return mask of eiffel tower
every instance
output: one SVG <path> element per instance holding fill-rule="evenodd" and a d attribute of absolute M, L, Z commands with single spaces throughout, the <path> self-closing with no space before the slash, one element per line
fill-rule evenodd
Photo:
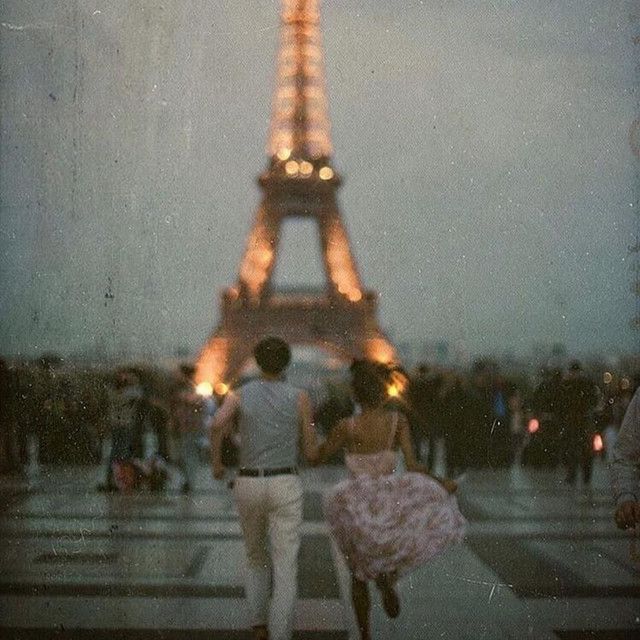
<path fill-rule="evenodd" d="M 383 362 L 391 362 L 396 358 L 395 350 L 379 327 L 376 318 L 377 294 L 363 287 L 337 203 L 336 193 L 341 181 L 331 162 L 332 152 L 326 93 L 318 0 L 282 0 L 281 39 L 278 61 L 278 71 L 268 146 L 269 165 L 259 178 L 262 197 L 240 266 L 237 284 L 222 293 L 220 322 L 202 350 L 197 363 L 197 381 L 208 382 L 221 393 L 235 380 L 257 341 L 268 335 L 278 335 L 292 344 L 316 346 L 344 360 L 363 357 Z M 325 288 L 294 293 L 276 290 L 272 282 L 282 224 L 290 218 L 313 219 L 317 224 L 325 274 Z"/>

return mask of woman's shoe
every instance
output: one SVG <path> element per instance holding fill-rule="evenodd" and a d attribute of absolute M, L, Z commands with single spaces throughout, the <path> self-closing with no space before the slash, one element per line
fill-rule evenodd
<path fill-rule="evenodd" d="M 381 594 L 383 607 L 386 613 L 389 618 L 397 618 L 400 612 L 400 602 L 395 587 L 395 581 L 387 574 L 383 574 L 376 579 L 376 584 Z"/>

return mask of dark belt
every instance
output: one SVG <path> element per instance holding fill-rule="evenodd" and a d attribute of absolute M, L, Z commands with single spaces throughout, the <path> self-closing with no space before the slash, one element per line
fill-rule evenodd
<path fill-rule="evenodd" d="M 297 467 L 284 467 L 280 468 L 270 468 L 258 469 L 240 468 L 238 472 L 238 476 L 255 477 L 267 477 L 281 475 L 297 475 L 298 471 Z"/>

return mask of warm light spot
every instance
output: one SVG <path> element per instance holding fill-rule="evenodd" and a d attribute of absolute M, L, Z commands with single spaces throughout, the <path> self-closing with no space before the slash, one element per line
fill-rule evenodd
<path fill-rule="evenodd" d="M 529 420 L 527 428 L 528 432 L 528 433 L 532 434 L 537 432 L 539 430 L 540 426 L 539 420 L 535 418 L 533 418 Z"/>
<path fill-rule="evenodd" d="M 408 383 L 408 379 L 406 375 L 402 372 L 398 370 L 393 370 L 390 375 L 391 385 L 395 387 L 398 391 L 398 395 L 402 393 L 405 389 Z"/>
<path fill-rule="evenodd" d="M 278 159 L 282 161 L 288 160 L 291 154 L 291 149 L 284 147 L 278 150 L 276 156 L 277 154 Z"/>
<path fill-rule="evenodd" d="M 620 387 L 622 390 L 626 390 L 630 388 L 630 381 L 629 379 L 625 377 L 620 381 Z"/>
<path fill-rule="evenodd" d="M 329 167 L 325 166 L 326 167 L 322 167 L 319 171 L 319 175 L 320 179 L 325 180 L 329 180 L 333 178 L 334 174 L 333 170 Z"/>
<path fill-rule="evenodd" d="M 374 338 L 367 341 L 366 348 L 366 357 L 371 360 L 385 364 L 389 363 L 394 359 L 395 354 L 391 345 L 385 340 L 381 338 Z"/>
<path fill-rule="evenodd" d="M 602 437 L 600 434 L 595 434 L 594 438 L 593 439 L 593 448 L 594 452 L 599 453 L 597 452 L 602 452 L 604 448 L 604 445 Z"/>
<path fill-rule="evenodd" d="M 613 378 L 612 374 L 609 372 L 605 372 L 603 376 L 603 380 L 604 384 L 609 384 L 612 382 Z"/>
<path fill-rule="evenodd" d="M 399 387 L 395 384 L 390 384 L 387 388 L 387 393 L 390 397 L 395 398 L 399 397 L 400 393 L 400 391 Z"/>
<path fill-rule="evenodd" d="M 204 381 L 197 385 L 195 390 L 197 394 L 206 397 L 210 397 L 213 392 L 213 388 L 210 382 Z"/>
<path fill-rule="evenodd" d="M 217 382 L 214 388 L 216 394 L 222 396 L 227 394 L 229 390 L 229 386 L 226 384 L 222 382 Z"/>
<path fill-rule="evenodd" d="M 361 292 L 357 289 L 351 289 L 348 293 L 347 295 L 348 299 L 352 302 L 357 302 L 361 300 L 362 296 Z"/>
<path fill-rule="evenodd" d="M 285 165 L 285 170 L 288 175 L 293 176 L 297 175 L 297 174 L 299 170 L 299 166 L 298 162 L 294 160 L 289 160 Z"/>
<path fill-rule="evenodd" d="M 306 161 L 302 161 L 300 164 L 300 173 L 306 176 L 310 175 L 313 171 L 313 166 L 310 162 Z"/>

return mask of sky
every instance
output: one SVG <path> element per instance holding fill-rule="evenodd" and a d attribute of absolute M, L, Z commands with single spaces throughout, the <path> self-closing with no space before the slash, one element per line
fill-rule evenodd
<path fill-rule="evenodd" d="M 640 162 L 628 142 L 638 111 L 640 10 L 632 0 L 459 1 L 323 0 L 322 21 L 335 168 L 345 177 L 338 199 L 365 286 L 379 293 L 379 322 L 396 343 L 450 342 L 474 354 L 509 353 L 524 355 L 558 341 L 574 353 L 636 351 L 640 335 L 629 327 L 637 304 L 631 289 L 638 260 L 628 249 L 637 242 Z M 264 169 L 279 29 L 277 1 L 187 0 L 180 2 L 109 0 L 6 0 L 0 9 L 1 98 L 0 177 L 0 353 L 32 356 L 42 352 L 168 355 L 197 352 L 218 320 L 219 291 L 235 282 L 247 234 L 261 196 L 255 178 Z M 280 247 L 276 283 L 293 285 L 321 283 L 320 257 L 313 225 L 290 222 Z"/>

